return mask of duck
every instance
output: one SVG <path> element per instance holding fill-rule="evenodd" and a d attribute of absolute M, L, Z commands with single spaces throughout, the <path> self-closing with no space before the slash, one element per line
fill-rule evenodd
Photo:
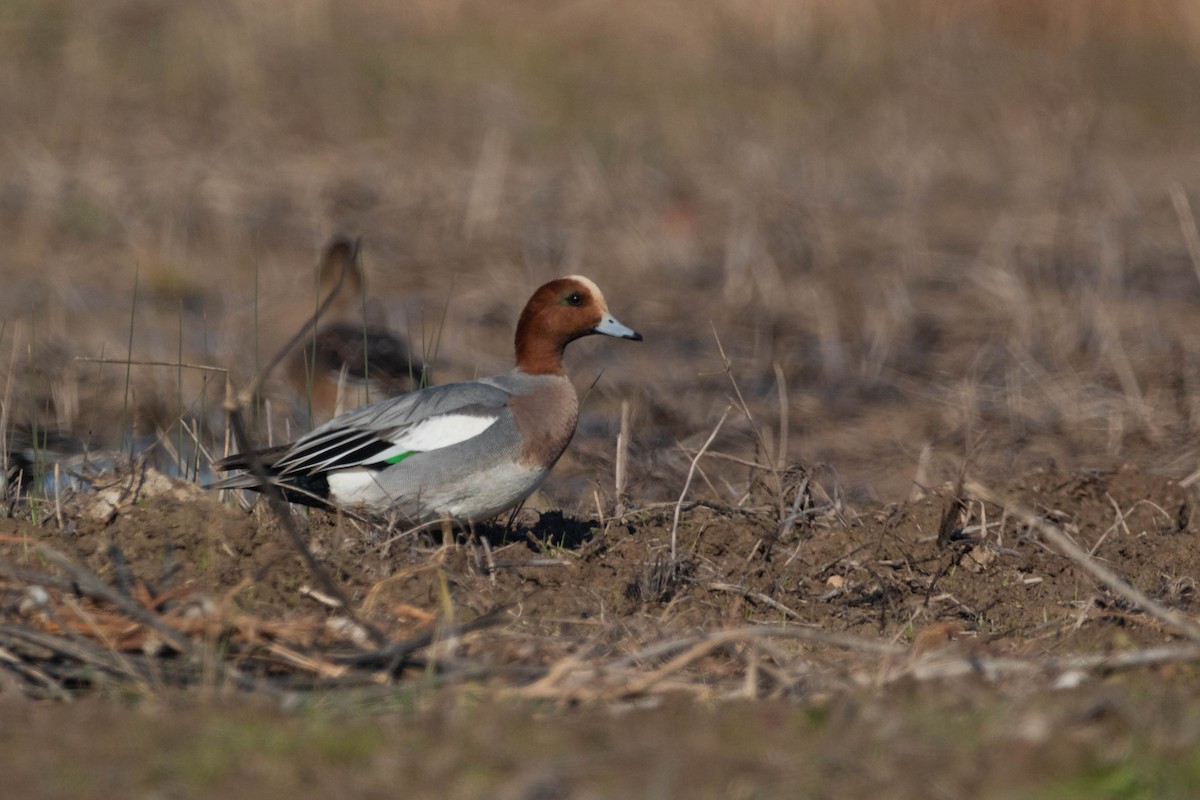
<path fill-rule="evenodd" d="M 429 387 L 362 407 L 337 417 L 294 442 L 254 454 L 288 501 L 308 506 L 343 508 L 371 517 L 399 519 L 415 525 L 440 521 L 464 526 L 484 522 L 519 505 L 541 485 L 572 439 L 578 418 L 578 396 L 562 365 L 564 350 L 574 340 L 595 334 L 636 341 L 644 337 L 612 316 L 601 290 L 588 277 L 573 275 L 552 280 L 536 289 L 519 316 L 514 339 L 515 368 L 501 375 Z M 252 456 L 242 453 L 217 462 L 217 470 L 241 472 L 211 484 L 209 488 L 263 490 L 262 482 L 250 472 Z"/>
<path fill-rule="evenodd" d="M 10 492 L 41 492 L 47 495 L 54 495 L 61 480 L 63 486 L 79 487 L 87 484 L 107 467 L 111 469 L 115 462 L 114 454 L 91 453 L 85 443 L 68 432 L 52 427 L 38 427 L 27 425 L 16 425 L 0 433 L 0 445 L 3 445 L 4 467 L 0 475 L 0 495 Z"/>
<path fill-rule="evenodd" d="M 359 257 L 360 242 L 336 234 L 325 246 L 318 268 L 319 296 L 323 302 L 312 331 L 286 345 L 290 351 L 285 368 L 286 378 L 299 405 L 316 420 L 325 421 L 374 399 L 396 396 L 429 383 L 428 372 L 420 357 L 414 354 L 406 339 L 380 322 L 377 314 L 364 314 L 363 294 L 365 281 Z"/>

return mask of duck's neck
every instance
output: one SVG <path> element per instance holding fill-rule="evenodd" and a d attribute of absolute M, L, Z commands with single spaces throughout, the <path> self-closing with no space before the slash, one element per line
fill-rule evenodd
<path fill-rule="evenodd" d="M 556 341 L 553 337 L 521 336 L 522 332 L 519 328 L 516 340 L 516 368 L 529 375 L 565 375 L 562 357 L 566 342 Z"/>
<path fill-rule="evenodd" d="M 538 315 L 533 300 L 524 309 L 518 322 L 515 335 L 516 369 L 531 375 L 565 375 L 562 359 L 564 348 L 574 337 L 559 330 L 547 323 L 546 315 Z"/>

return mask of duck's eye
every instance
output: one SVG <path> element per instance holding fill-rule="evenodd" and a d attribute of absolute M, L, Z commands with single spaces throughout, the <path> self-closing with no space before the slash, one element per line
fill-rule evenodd
<path fill-rule="evenodd" d="M 574 291 L 565 296 L 565 300 L 566 304 L 577 307 L 583 305 L 583 296 L 580 292 Z"/>

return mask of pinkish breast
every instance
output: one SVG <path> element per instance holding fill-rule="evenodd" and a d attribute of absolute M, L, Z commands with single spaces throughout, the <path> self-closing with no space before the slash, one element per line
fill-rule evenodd
<path fill-rule="evenodd" d="M 547 468 L 556 462 L 569 443 L 575 430 L 578 414 L 578 399 L 571 381 L 563 375 L 542 379 L 546 382 L 530 393 L 512 396 L 508 402 L 523 443 L 519 459 L 521 464 L 533 468 Z"/>

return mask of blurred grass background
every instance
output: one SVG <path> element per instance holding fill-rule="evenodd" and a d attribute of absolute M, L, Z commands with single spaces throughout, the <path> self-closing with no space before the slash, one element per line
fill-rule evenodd
<path fill-rule="evenodd" d="M 449 300 L 437 381 L 507 369 L 513 320 L 532 288 L 555 275 L 582 271 L 598 281 L 618 318 L 647 334 L 646 345 L 576 344 L 568 364 L 583 386 L 604 370 L 562 479 L 606 480 L 619 399 L 634 400 L 634 497 L 657 499 L 677 492 L 684 459 L 674 444 L 703 442 L 730 391 L 712 335 L 715 328 L 768 442 L 756 442 L 745 419 L 726 428 L 717 448 L 741 454 L 777 440 L 776 363 L 788 382 L 790 457 L 830 462 L 857 496 L 896 499 L 908 492 L 923 448 L 932 448 L 925 480 L 950 476 L 959 457 L 992 474 L 1056 459 L 1075 467 L 1131 458 L 1183 475 L 1195 466 L 1199 278 L 1180 223 L 1200 205 L 1200 7 L 1185 0 L 955 3 L 943 2 L 438 2 L 200 0 L 186 5 L 132 0 L 13 0 L 0 5 L 0 344 L 11 419 L 32 418 L 100 442 L 116 441 L 124 367 L 80 366 L 69 354 L 230 364 L 244 380 L 313 305 L 316 254 L 333 232 L 364 236 L 370 295 L 386 304 L 394 328 L 428 340 Z M 180 410 L 211 421 L 222 393 L 172 369 L 133 368 L 136 424 L 151 432 L 171 427 Z M 576 484 L 560 500 L 580 501 Z"/>

